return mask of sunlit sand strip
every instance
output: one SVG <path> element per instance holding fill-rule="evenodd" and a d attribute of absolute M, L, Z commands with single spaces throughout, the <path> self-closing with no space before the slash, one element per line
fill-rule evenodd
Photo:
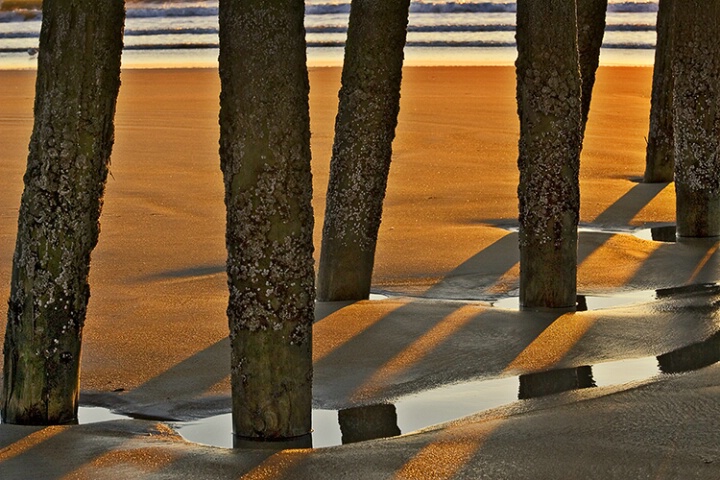
<path fill-rule="evenodd" d="M 230 391 L 231 374 L 228 374 L 216 383 L 205 390 L 204 395 L 222 395 L 229 391 Z"/>
<path fill-rule="evenodd" d="M 520 271 L 520 264 L 518 262 L 509 269 L 497 280 L 495 284 L 489 287 L 485 291 L 486 294 L 505 294 L 517 288 L 518 286 Z"/>
<path fill-rule="evenodd" d="M 488 423 L 485 430 L 481 432 L 473 430 L 472 435 L 460 434 L 452 427 L 441 433 L 438 441 L 429 444 L 420 450 L 414 457 L 404 464 L 395 475 L 395 480 L 423 480 L 428 479 L 441 480 L 452 479 L 471 459 L 482 446 L 490 435 L 498 427 L 498 422 Z"/>
<path fill-rule="evenodd" d="M 365 384 L 360 386 L 352 395 L 353 400 L 363 398 L 376 392 L 393 379 L 419 362 L 425 357 L 459 330 L 485 310 L 476 306 L 465 305 L 451 313 L 444 318 L 423 335 L 418 338 L 406 348 L 379 368 Z"/>
<path fill-rule="evenodd" d="M 0 450 L 0 462 L 3 462 L 22 454 L 28 450 L 67 430 L 70 427 L 66 425 L 64 426 L 50 426 L 46 427 L 41 430 L 32 433 L 12 444 Z"/>
<path fill-rule="evenodd" d="M 688 283 L 692 283 L 697 277 L 712 257 L 717 251 L 720 246 L 720 243 L 715 243 L 708 251 L 705 255 L 700 261 L 688 280 Z"/>
<path fill-rule="evenodd" d="M 110 469 L 120 466 L 126 466 L 123 470 L 139 476 L 155 472 L 159 472 L 165 467 L 172 464 L 176 460 L 176 456 L 171 454 L 166 450 L 159 448 L 144 448 L 136 450 L 112 450 L 107 452 L 92 460 L 92 461 L 61 477 L 62 480 L 97 479 L 102 473 L 102 469 L 106 468 Z"/>
<path fill-rule="evenodd" d="M 285 450 L 271 456 L 247 473 L 238 478 L 242 480 L 273 480 L 290 479 L 294 477 L 293 473 L 293 469 L 297 467 L 303 462 L 307 455 L 312 450 Z"/>
<path fill-rule="evenodd" d="M 620 287 L 627 284 L 636 274 L 643 264 L 662 244 L 658 242 L 648 242 L 637 238 L 631 235 L 617 234 L 611 236 L 600 246 L 589 255 L 578 267 L 578 281 L 586 284 L 601 285 L 609 287 Z M 621 265 L 623 268 L 608 268 L 609 265 Z"/>
<path fill-rule="evenodd" d="M 408 304 L 410 300 L 382 302 L 358 302 L 333 313 L 313 326 L 313 361 L 317 362 L 325 357 L 344 344 L 385 318 L 393 311 Z"/>
<path fill-rule="evenodd" d="M 571 349 L 595 323 L 597 318 L 586 313 L 582 315 L 570 313 L 563 314 L 550 325 L 517 356 L 505 369 L 504 373 L 509 373 L 546 370 L 551 368 L 564 358 Z"/>
<path fill-rule="evenodd" d="M 653 222 L 660 221 L 675 222 L 675 214 L 674 216 L 676 202 L 674 182 L 668 183 L 657 192 L 654 197 L 641 208 L 629 223 L 633 225 L 642 225 L 649 221 Z M 660 184 L 645 184 L 645 186 L 654 185 L 659 188 Z"/>

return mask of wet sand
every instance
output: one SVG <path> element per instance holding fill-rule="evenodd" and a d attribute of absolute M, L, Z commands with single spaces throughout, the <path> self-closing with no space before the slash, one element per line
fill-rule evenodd
<path fill-rule="evenodd" d="M 536 314 L 490 307 L 492 301 L 517 294 L 517 135 L 514 70 L 509 67 L 412 67 L 405 70 L 399 123 L 372 288 L 393 298 L 344 306 L 319 304 L 314 343 L 316 408 L 336 408 L 390 401 L 397 396 L 469 378 L 488 378 L 661 354 L 707 338 L 718 329 L 714 291 L 599 311 L 564 315 Z M 229 352 L 227 344 L 223 189 L 217 152 L 219 80 L 213 70 L 125 70 L 116 119 L 116 140 L 101 222 L 102 230 L 91 268 L 92 296 L 84 335 L 81 402 L 154 418 L 191 419 L 229 411 Z M 431 432 L 356 446 L 284 453 L 232 452 L 186 444 L 158 422 L 125 421 L 58 429 L 0 426 L 0 465 L 13 475 L 29 471 L 46 478 L 91 478 L 98 475 L 188 478 L 235 478 L 252 470 L 250 478 L 477 478 L 481 470 L 492 478 L 539 478 L 554 471 L 558 478 L 627 478 L 649 473 L 664 478 L 691 475 L 708 478 L 720 462 L 717 367 L 680 378 L 665 378 L 639 386 L 577 392 L 516 404 Z M 657 243 L 634 235 L 637 230 L 674 224 L 674 185 L 642 185 L 652 69 L 636 67 L 604 67 L 599 71 L 582 158 L 579 293 L 606 295 L 714 282 L 718 279 L 717 242 Z M 7 297 L 19 199 L 32 118 L 33 72 L 0 72 L 0 295 Z M 310 72 L 316 246 L 319 247 L 340 70 L 317 67 Z M 47 465 L 34 465 L 36 452 L 53 460 Z M 575 452 L 568 461 L 563 446 Z M 624 439 L 613 445 L 608 435 Z"/>

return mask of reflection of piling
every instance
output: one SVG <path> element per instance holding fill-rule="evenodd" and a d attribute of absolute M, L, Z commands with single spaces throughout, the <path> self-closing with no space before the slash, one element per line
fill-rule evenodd
<path fill-rule="evenodd" d="M 268 450 L 279 451 L 289 449 L 295 449 L 312 448 L 312 438 L 311 434 L 307 434 L 301 436 L 276 440 L 259 439 L 254 437 L 244 437 L 233 434 L 233 448 L 239 449 L 262 450 Z"/>
<path fill-rule="evenodd" d="M 576 311 L 580 312 L 581 311 L 587 311 L 588 309 L 586 296 L 584 295 L 577 295 L 576 306 Z"/>
<path fill-rule="evenodd" d="M 395 406 L 391 404 L 374 405 L 344 409 L 338 412 L 338 416 L 342 437 L 342 444 L 351 443 L 380 438 L 391 437 L 400 435 L 400 430 L 397 424 L 397 415 Z"/>
<path fill-rule="evenodd" d="M 720 294 L 720 285 L 713 283 L 704 283 L 702 284 L 696 284 L 686 285 L 661 289 L 656 289 L 656 296 L 658 299 L 676 296 L 693 295 L 713 295 Z"/>
<path fill-rule="evenodd" d="M 578 389 L 594 387 L 595 383 L 592 374 L 592 370 L 591 366 L 582 366 L 574 368 L 559 369 L 523 375 L 520 376 L 520 387 L 518 397 L 520 399 L 525 399 L 543 396 Z"/>
<path fill-rule="evenodd" d="M 717 332 L 706 340 L 702 342 L 696 343 L 662 355 L 657 357 L 661 371 L 664 373 L 677 373 L 695 370 L 711 365 L 720 361 L 720 332 Z"/>
<path fill-rule="evenodd" d="M 651 228 L 651 236 L 653 241 L 664 242 L 669 243 L 673 243 L 677 241 L 676 231 L 676 227 L 673 225 L 671 226 L 655 227 Z"/>

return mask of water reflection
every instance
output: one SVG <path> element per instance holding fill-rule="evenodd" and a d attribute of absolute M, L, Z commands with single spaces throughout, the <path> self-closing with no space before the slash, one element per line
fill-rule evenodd
<path fill-rule="evenodd" d="M 655 290 L 642 290 L 631 292 L 621 292 L 617 294 L 609 295 L 577 295 L 575 311 L 592 311 L 625 306 L 655 301 L 658 297 Z M 517 310 L 520 309 L 519 301 L 519 297 L 515 296 L 498 299 L 491 302 L 491 306 L 500 308 Z"/>
<path fill-rule="evenodd" d="M 67 423 L 67 425 L 90 424 L 108 421 L 128 419 L 128 418 L 132 418 L 126 415 L 117 414 L 106 408 L 93 406 L 79 406 L 78 409 L 77 418 L 73 421 Z M 2 424 L 2 420 L 0 418 L 0 424 Z"/>
<path fill-rule="evenodd" d="M 716 283 L 700 283 L 653 290 L 641 290 L 629 292 L 621 292 L 610 295 L 577 295 L 575 311 L 592 311 L 651 302 L 660 299 L 693 295 L 715 295 L 720 294 L 720 286 Z M 519 297 L 513 296 L 492 301 L 491 306 L 507 309 L 519 309 Z M 714 304 L 707 304 L 707 310 L 715 310 L 719 307 Z"/>
<path fill-rule="evenodd" d="M 677 242 L 676 227 L 675 225 L 662 226 L 640 229 L 633 231 L 634 235 L 639 238 L 650 241 L 669 243 L 673 243 Z"/>
<path fill-rule="evenodd" d="M 651 233 L 651 237 L 653 241 L 662 242 L 673 243 L 677 241 L 676 228 L 677 226 L 673 225 L 671 226 L 655 227 L 650 229 Z"/>
<path fill-rule="evenodd" d="M 580 366 L 582 367 L 557 369 L 529 374 L 521 375 L 519 379 L 520 386 L 518 396 L 519 399 L 526 399 L 549 395 L 567 391 L 593 387 L 596 386 L 594 380 L 591 366 Z"/>
<path fill-rule="evenodd" d="M 367 440 L 397 436 L 401 433 L 397 420 L 397 413 L 395 405 L 389 404 L 379 404 L 375 405 L 356 407 L 340 410 L 338 413 L 338 420 L 342 436 L 341 438 L 342 444 L 354 443 Z"/>
<path fill-rule="evenodd" d="M 720 285 L 713 283 L 704 283 L 702 284 L 693 284 L 661 289 L 656 290 L 656 295 L 658 299 L 676 296 L 701 294 L 704 295 L 714 295 L 720 293 Z M 712 304 L 708 306 L 715 308 Z"/>
<path fill-rule="evenodd" d="M 223 447 L 264 448 L 323 447 L 395 436 L 464 417 L 516 401 L 594 387 L 606 387 L 647 380 L 660 375 L 700 369 L 720 361 L 720 331 L 703 341 L 657 356 L 624 360 L 524 374 L 518 377 L 506 377 L 478 380 L 444 386 L 395 399 L 393 404 L 382 404 L 339 410 L 313 410 L 313 430 L 312 439 L 307 436 L 295 440 L 291 444 L 246 442 L 232 436 L 230 413 L 191 422 L 171 422 L 172 426 L 188 441 Z M 119 416 L 111 414 L 96 417 L 98 421 L 111 420 Z M 103 409 L 92 409 L 103 415 Z"/>
<path fill-rule="evenodd" d="M 660 369 L 663 373 L 678 373 L 696 370 L 708 366 L 712 365 L 720 361 L 720 331 L 716 333 L 704 341 L 693 344 L 659 356 L 657 358 Z"/>
<path fill-rule="evenodd" d="M 238 449 L 269 450 L 278 451 L 288 449 L 300 449 L 313 447 L 312 436 L 311 434 L 301 436 L 287 439 L 275 440 L 261 439 L 244 437 L 233 435 L 233 448 Z"/>

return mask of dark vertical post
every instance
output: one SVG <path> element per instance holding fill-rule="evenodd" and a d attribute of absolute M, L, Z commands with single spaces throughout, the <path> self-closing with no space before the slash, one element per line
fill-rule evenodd
<path fill-rule="evenodd" d="M 100 213 L 114 135 L 113 119 L 120 82 L 120 64 L 123 41 L 124 5 L 123 0 L 44 0 L 40 39 L 33 130 L 24 180 L 25 185 L 20 208 L 5 339 L 2 414 L 3 422 L 25 424 L 59 424 L 73 422 L 77 417 L 81 339 L 90 292 L 88 281 L 91 253 L 98 240 Z"/>
<path fill-rule="evenodd" d="M 607 0 L 577 0 L 578 43 L 579 59 L 582 83 L 582 126 L 584 132 L 589 113 L 593 89 L 599 64 L 600 52 L 604 36 L 606 22 Z"/>
<path fill-rule="evenodd" d="M 720 41 L 720 2 L 705 0 L 685 0 L 674 3 L 673 14 L 675 21 L 673 37 L 673 70 L 674 76 L 673 113 L 675 141 L 675 174 L 677 233 L 679 237 L 709 237 L 720 236 Z"/>
<path fill-rule="evenodd" d="M 351 10 L 345 54 L 328 189 L 318 279 L 318 299 L 324 301 L 355 300 L 365 299 L 369 296 L 375 253 L 392 153 L 392 144 L 398 119 L 403 58 L 410 0 L 353 0 Z"/>
<path fill-rule="evenodd" d="M 674 142 L 672 105 L 673 101 L 672 44 L 672 6 L 673 0 L 660 0 L 656 27 L 657 35 L 651 99 L 650 123 L 646 151 L 646 167 L 644 175 L 644 182 L 652 183 L 672 182 L 674 177 Z"/>
<path fill-rule="evenodd" d="M 231 345 L 231 375 L 234 433 L 240 439 L 275 440 L 306 436 L 311 430 L 312 366 L 311 333 L 314 310 L 314 286 L 312 184 L 310 165 L 309 94 L 304 25 L 304 2 L 300 0 L 220 0 L 220 158 L 225 184 L 227 265 L 229 296 L 228 315 Z"/>
<path fill-rule="evenodd" d="M 521 127 L 518 164 L 520 175 L 518 191 L 520 232 L 520 303 L 523 308 L 569 308 L 575 306 L 576 298 L 577 247 L 577 230 L 580 200 L 579 187 L 579 158 L 582 140 L 581 85 L 578 54 L 576 3 L 565 0 L 519 0 L 517 4 L 517 100 Z"/>

